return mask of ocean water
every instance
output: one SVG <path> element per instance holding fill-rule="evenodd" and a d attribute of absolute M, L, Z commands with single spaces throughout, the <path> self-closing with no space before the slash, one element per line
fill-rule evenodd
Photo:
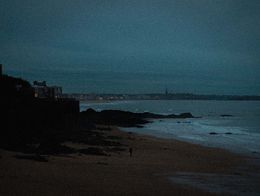
<path fill-rule="evenodd" d="M 208 101 L 188 100 L 145 100 L 140 101 L 120 101 L 104 103 L 93 103 L 81 102 L 81 110 L 92 108 L 98 111 L 106 109 L 117 109 L 135 112 L 150 112 L 162 114 L 177 114 L 185 112 L 190 112 L 195 116 L 200 118 L 186 119 L 159 119 L 155 120 L 151 123 L 147 124 L 142 128 L 122 128 L 126 131 L 129 131 L 156 136 L 156 137 L 167 138 L 172 138 L 199 144 L 211 147 L 220 147 L 231 151 L 260 157 L 260 101 L 218 101 L 212 100 Z M 222 116 L 220 115 L 232 115 L 230 116 Z"/>

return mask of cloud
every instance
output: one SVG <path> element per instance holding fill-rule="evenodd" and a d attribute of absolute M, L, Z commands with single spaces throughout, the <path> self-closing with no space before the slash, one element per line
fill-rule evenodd
<path fill-rule="evenodd" d="M 259 87 L 251 82 L 260 83 L 259 78 L 260 72 L 259 63 L 260 41 L 259 37 L 260 31 L 260 2 L 256 0 L 246 1 L 234 0 L 222 0 L 216 1 L 200 0 L 152 1 L 154 0 L 124 1 L 120 0 L 102 1 L 69 0 L 43 1 L 27 0 L 23 1 L 13 0 L 0 3 L 0 44 L 1 53 L 0 57 L 3 64 L 7 64 L 9 70 L 28 69 L 26 70 L 75 71 L 87 73 L 100 72 L 106 72 L 110 77 L 113 73 L 144 74 L 137 80 L 136 78 L 132 80 L 123 74 L 127 78 L 119 77 L 126 89 L 142 88 L 133 81 L 148 83 L 150 77 L 145 73 L 152 74 L 157 73 L 161 75 L 153 85 L 146 84 L 156 91 L 166 83 L 171 84 L 176 84 L 185 90 L 200 89 L 201 92 L 209 92 L 207 84 L 211 84 L 211 90 L 227 92 L 235 85 L 238 93 L 241 85 L 241 93 L 246 92 L 244 86 L 255 86 L 255 92 L 259 92 Z M 99 76 L 93 77 L 101 89 L 105 88 L 99 81 Z M 117 83 L 111 81 L 111 89 L 116 90 Z M 165 74 L 170 74 L 171 79 L 165 79 Z M 126 79 L 137 85 L 132 87 Z"/>

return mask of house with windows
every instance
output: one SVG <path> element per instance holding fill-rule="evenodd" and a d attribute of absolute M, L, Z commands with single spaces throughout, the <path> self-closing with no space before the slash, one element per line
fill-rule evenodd
<path fill-rule="evenodd" d="M 46 81 L 34 81 L 32 86 L 34 90 L 34 97 L 39 98 L 52 98 L 57 99 L 62 97 L 62 87 L 56 86 L 47 86 Z"/>

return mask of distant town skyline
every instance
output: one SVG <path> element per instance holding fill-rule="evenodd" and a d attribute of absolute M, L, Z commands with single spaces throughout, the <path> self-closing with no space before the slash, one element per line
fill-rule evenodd
<path fill-rule="evenodd" d="M 260 11 L 260 0 L 164 0 L 160 1 L 150 0 L 120 0 L 103 1 L 71 0 L 42 1 L 32 0 L 0 1 L 0 62 L 3 66 L 3 73 L 21 77 L 31 82 L 35 80 L 45 80 L 49 84 L 62 86 L 65 93 L 164 93 L 166 87 L 170 93 L 222 94 L 251 95 L 260 95 Z"/>

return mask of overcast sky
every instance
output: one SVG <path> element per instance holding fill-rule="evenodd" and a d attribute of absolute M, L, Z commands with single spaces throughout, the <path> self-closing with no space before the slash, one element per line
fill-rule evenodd
<path fill-rule="evenodd" d="M 4 64 L 4 72 L 10 74 L 22 77 L 30 81 L 37 80 L 46 80 L 50 84 L 62 85 L 65 92 L 135 93 L 163 92 L 166 87 L 172 92 L 185 92 L 209 94 L 260 94 L 260 0 L 254 0 L 136 0 L 48 0 L 0 0 L 0 63 Z"/>

